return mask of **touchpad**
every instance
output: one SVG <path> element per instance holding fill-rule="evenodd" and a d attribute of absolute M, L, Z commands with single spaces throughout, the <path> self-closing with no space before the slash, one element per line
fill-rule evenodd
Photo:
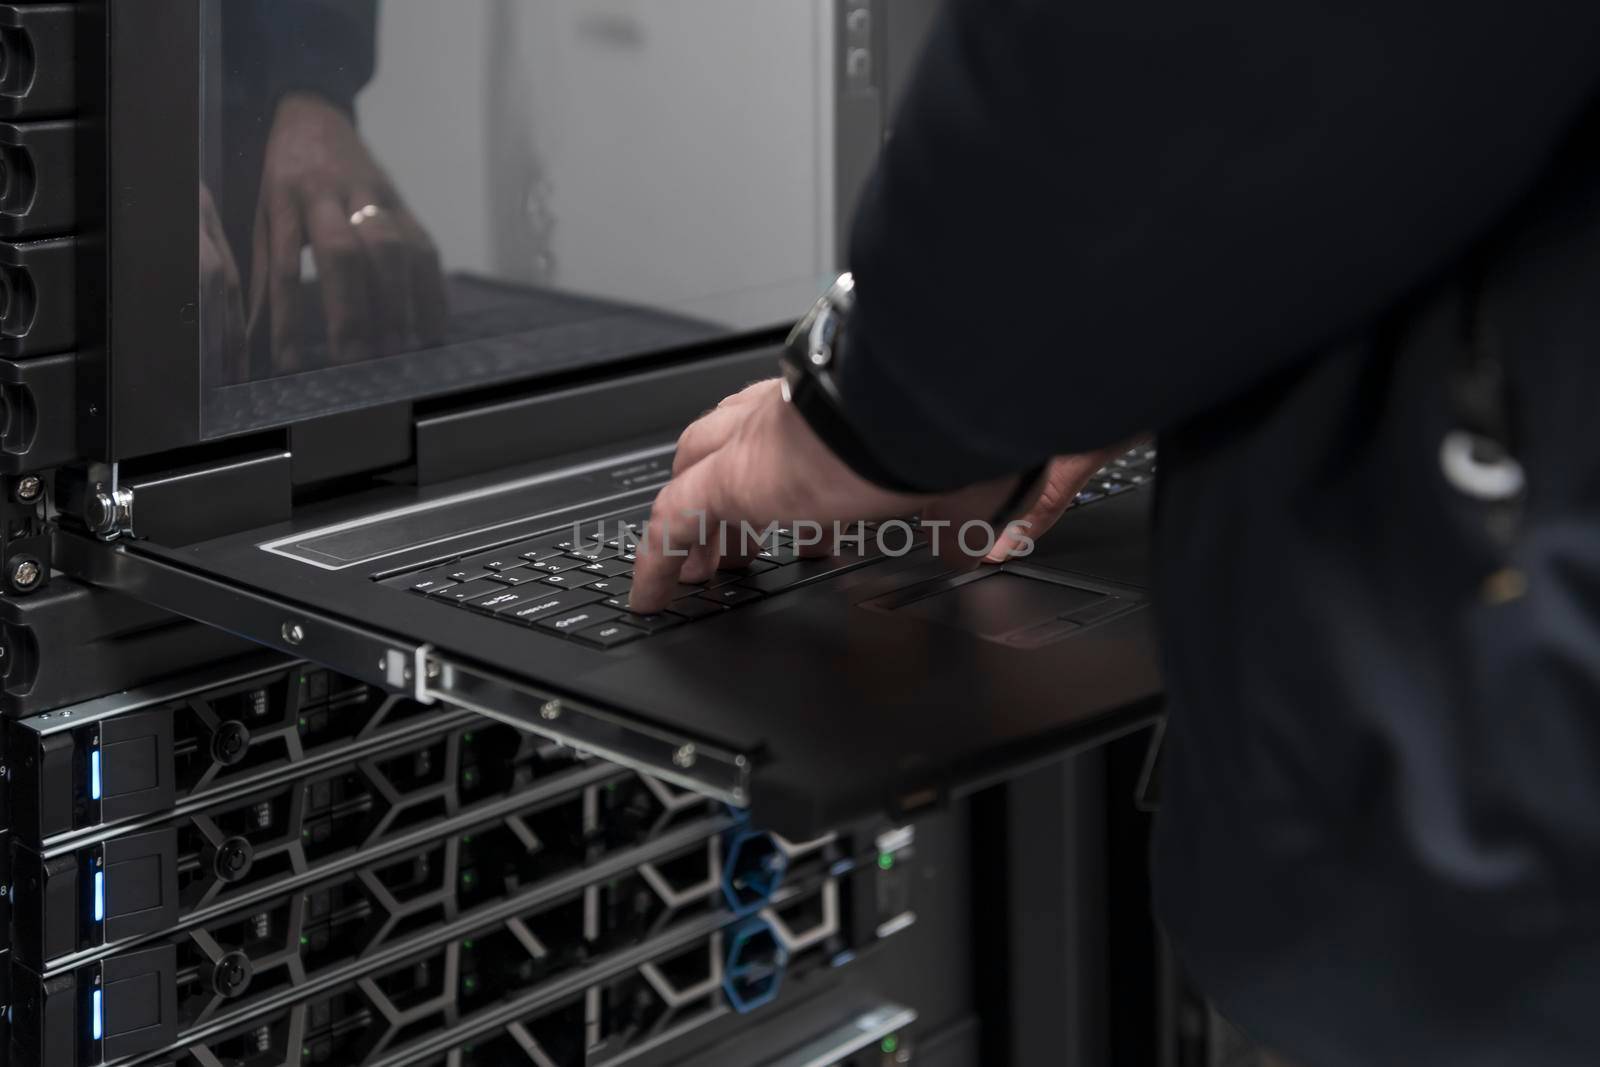
<path fill-rule="evenodd" d="M 874 601 L 871 607 L 960 629 L 981 638 L 1018 647 L 1035 647 L 1075 633 L 1085 627 L 1137 606 L 1137 601 L 1061 582 L 1037 579 L 996 569 L 908 589 Z"/>

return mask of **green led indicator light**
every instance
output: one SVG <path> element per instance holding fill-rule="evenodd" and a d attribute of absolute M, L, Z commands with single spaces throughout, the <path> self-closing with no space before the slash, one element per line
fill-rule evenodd
<path fill-rule="evenodd" d="M 470 744 L 474 742 L 474 733 L 469 731 L 464 734 L 463 737 L 464 742 Z"/>
<path fill-rule="evenodd" d="M 476 883 L 477 879 L 475 873 L 469 871 L 462 873 L 461 880 L 464 887 L 470 888 Z"/>
<path fill-rule="evenodd" d="M 896 1035 L 892 1034 L 883 1038 L 880 1046 L 883 1053 L 887 1055 L 892 1054 L 898 1049 L 899 1045 L 898 1039 Z"/>
<path fill-rule="evenodd" d="M 467 950 L 473 950 L 475 946 L 475 942 L 471 939 L 468 939 L 462 942 L 462 947 Z"/>
<path fill-rule="evenodd" d="M 895 859 L 893 854 L 889 852 L 881 852 L 878 857 L 878 865 L 881 870 L 886 871 L 892 869 L 895 863 Z"/>
<path fill-rule="evenodd" d="M 303 946 L 309 945 L 309 936 L 302 935 L 299 939 L 299 943 Z"/>
<path fill-rule="evenodd" d="M 476 979 L 468 976 L 463 983 L 464 990 L 469 993 L 475 991 L 477 984 Z"/>
<path fill-rule="evenodd" d="M 308 724 L 307 719 L 303 717 L 298 719 L 299 725 L 301 729 L 307 728 Z"/>

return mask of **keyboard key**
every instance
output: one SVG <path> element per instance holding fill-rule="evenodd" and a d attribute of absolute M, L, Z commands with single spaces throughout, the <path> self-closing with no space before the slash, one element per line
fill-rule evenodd
<path fill-rule="evenodd" d="M 488 594 L 504 592 L 506 587 L 487 578 L 481 578 L 430 592 L 428 595 L 459 603 L 463 603 Z"/>
<path fill-rule="evenodd" d="M 864 561 L 863 557 L 855 556 L 820 557 L 795 560 L 791 565 L 782 567 L 746 579 L 741 586 L 766 594 L 772 594 L 799 584 L 815 580 L 861 565 Z"/>
<path fill-rule="evenodd" d="M 799 558 L 795 548 L 791 545 L 786 543 L 761 551 L 756 558 L 780 566 L 785 566 L 794 562 Z"/>
<path fill-rule="evenodd" d="M 617 551 L 600 545 L 593 545 L 569 551 L 567 556 L 586 564 L 592 564 L 599 561 L 612 559 L 617 555 Z"/>
<path fill-rule="evenodd" d="M 559 556 L 551 557 L 541 561 L 528 564 L 529 568 L 551 574 L 558 574 L 571 570 L 575 570 L 585 566 L 584 561 L 563 554 Z"/>
<path fill-rule="evenodd" d="M 563 553 L 592 549 L 595 545 L 595 540 L 591 537 L 575 539 L 570 534 L 558 538 L 553 545 Z"/>
<path fill-rule="evenodd" d="M 778 564 L 768 559 L 757 557 L 744 564 L 733 561 L 725 561 L 724 573 L 740 576 L 746 576 L 763 573 L 776 568 Z"/>
<path fill-rule="evenodd" d="M 519 553 L 519 558 L 531 563 L 563 556 L 562 550 L 553 547 L 541 547 L 535 546 Z"/>
<path fill-rule="evenodd" d="M 600 596 L 585 590 L 571 590 L 538 595 L 527 595 L 520 604 L 511 606 L 499 612 L 501 616 L 529 625 L 559 612 L 568 612 L 598 601 Z"/>
<path fill-rule="evenodd" d="M 523 566 L 525 561 L 514 553 L 502 551 L 494 551 L 462 559 L 458 565 L 461 569 L 469 571 L 487 570 L 500 571 Z"/>
<path fill-rule="evenodd" d="M 507 588 L 502 585 L 499 593 L 477 598 L 468 602 L 464 605 L 472 609 L 491 613 L 509 609 L 528 600 L 531 594 Z"/>
<path fill-rule="evenodd" d="M 611 648 L 645 636 L 644 632 L 619 622 L 609 622 L 588 627 L 577 632 L 576 637 L 583 641 L 605 648 Z"/>
<path fill-rule="evenodd" d="M 537 622 L 538 627 L 560 633 L 574 633 L 595 625 L 615 620 L 621 613 L 614 610 L 597 606 L 589 606 L 570 611 L 558 612 Z"/>
<path fill-rule="evenodd" d="M 634 565 L 615 559 L 607 559 L 590 563 L 581 568 L 585 572 L 607 577 L 614 577 L 631 573 Z"/>
<path fill-rule="evenodd" d="M 559 588 L 581 588 L 588 585 L 596 580 L 596 576 L 582 573 L 580 570 L 566 573 L 547 575 L 540 579 L 541 584 Z"/>
<path fill-rule="evenodd" d="M 673 601 L 668 605 L 667 612 L 692 620 L 700 619 L 710 615 L 720 614 L 724 611 L 728 610 L 726 606 L 701 599 L 698 595 Z"/>
<path fill-rule="evenodd" d="M 520 567 L 514 569 L 492 573 L 487 576 L 492 581 L 511 586 L 531 584 L 539 580 L 544 576 L 542 572 L 536 572 L 527 567 Z"/>
<path fill-rule="evenodd" d="M 458 579 L 453 578 L 446 572 L 426 572 L 422 574 L 412 576 L 414 580 L 409 589 L 414 592 L 422 594 L 432 593 L 460 583 Z"/>
<path fill-rule="evenodd" d="M 715 603 L 719 603 L 729 607 L 737 606 L 761 599 L 764 595 L 756 590 L 742 586 L 730 585 L 700 594 L 701 599 Z"/>
<path fill-rule="evenodd" d="M 734 584 L 743 580 L 746 574 L 742 569 L 738 570 L 727 569 L 714 572 L 708 580 L 699 587 L 703 590 L 715 589 L 722 586 Z"/>
<path fill-rule="evenodd" d="M 621 605 L 624 612 L 618 621 L 647 633 L 652 634 L 684 624 L 687 620 L 682 617 L 667 613 L 639 614 L 626 611 L 627 606 L 624 600 Z M 602 603 L 614 606 L 618 606 L 609 600 Z"/>
<path fill-rule="evenodd" d="M 607 596 L 626 597 L 632 588 L 632 581 L 624 577 L 614 577 L 612 578 L 604 578 L 591 582 L 586 588 L 599 592 Z"/>

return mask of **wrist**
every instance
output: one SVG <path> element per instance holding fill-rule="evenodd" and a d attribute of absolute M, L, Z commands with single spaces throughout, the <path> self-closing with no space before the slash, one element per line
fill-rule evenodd
<path fill-rule="evenodd" d="M 827 449 L 861 479 L 885 491 L 907 495 L 924 495 L 928 489 L 909 480 L 878 461 L 869 443 L 847 413 L 837 372 L 850 313 L 854 304 L 854 286 L 851 274 L 842 274 L 790 334 L 780 362 L 783 399 Z"/>

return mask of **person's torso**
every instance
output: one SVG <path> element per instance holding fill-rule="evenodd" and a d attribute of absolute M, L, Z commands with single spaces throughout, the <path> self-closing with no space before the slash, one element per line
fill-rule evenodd
<path fill-rule="evenodd" d="M 1482 508 L 1449 486 L 1440 469 L 1440 442 L 1455 423 L 1449 383 L 1463 344 L 1459 277 L 1420 298 L 1401 319 L 1165 437 L 1158 538 L 1171 717 L 1168 768 L 1156 850 L 1159 907 L 1181 954 L 1235 1020 L 1314 1067 L 1395 1063 L 1592 1063 L 1577 1026 L 1589 1010 L 1584 993 L 1600 984 L 1600 391 L 1600 118 L 1555 168 L 1493 256 L 1483 308 L 1508 364 L 1517 452 L 1529 476 L 1524 521 L 1508 557 L 1485 532 Z M 1501 604 L 1484 597 L 1483 580 L 1508 562 L 1526 577 L 1526 594 Z"/>

